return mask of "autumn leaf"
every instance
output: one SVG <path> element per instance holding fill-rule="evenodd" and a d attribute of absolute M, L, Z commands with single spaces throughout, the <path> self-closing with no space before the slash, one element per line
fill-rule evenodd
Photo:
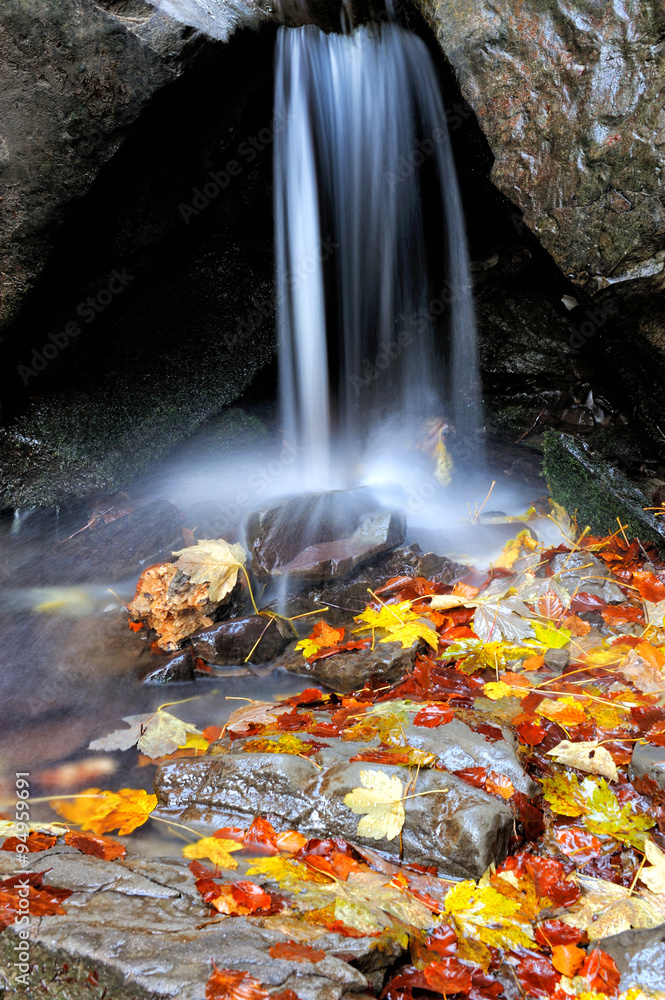
<path fill-rule="evenodd" d="M 570 817 L 577 817 L 583 815 L 586 810 L 584 794 L 577 777 L 569 772 L 560 772 L 551 777 L 545 777 L 542 781 L 543 796 L 550 806 L 553 812 Z"/>
<path fill-rule="evenodd" d="M 582 723 L 586 720 L 586 714 L 582 701 L 571 696 L 566 696 L 542 702 L 536 709 L 536 714 L 565 726 L 573 726 Z"/>
<path fill-rule="evenodd" d="M 109 861 L 124 857 L 126 853 L 126 846 L 112 839 L 98 835 L 85 834 L 79 831 L 68 831 L 64 837 L 65 843 L 76 848 L 83 853 Z"/>
<path fill-rule="evenodd" d="M 122 720 L 128 723 L 129 728 L 115 731 L 89 744 L 89 749 L 98 750 L 125 750 L 134 745 L 148 757 L 154 759 L 171 753 L 180 747 L 185 747 L 191 735 L 200 736 L 199 730 L 160 708 L 156 712 L 126 717 Z"/>
<path fill-rule="evenodd" d="M 455 709 L 445 704 L 437 703 L 426 703 L 418 711 L 413 720 L 413 725 L 419 727 L 434 728 L 440 725 L 445 725 L 453 720 L 455 713 Z"/>
<path fill-rule="evenodd" d="M 412 929 L 430 929 L 436 920 L 428 907 L 402 888 L 398 888 L 386 877 L 373 872 L 350 872 L 347 881 L 326 880 L 326 884 L 308 885 L 297 898 L 299 907 L 307 909 L 333 907 L 334 919 L 346 927 L 363 934 L 372 934 L 393 927 L 396 920 Z"/>
<path fill-rule="evenodd" d="M 229 716 L 224 728 L 235 733 L 241 733 L 250 729 L 255 725 L 274 725 L 277 717 L 284 709 L 273 702 L 251 701 L 245 706 L 234 710 Z"/>
<path fill-rule="evenodd" d="M 266 1000 L 270 994 L 264 989 L 260 982 L 246 972 L 226 969 L 219 969 L 215 968 L 206 985 L 206 1000 Z"/>
<path fill-rule="evenodd" d="M 64 915 L 66 912 L 61 903 L 72 895 L 72 891 L 42 884 L 45 872 L 29 872 L 0 880 L 0 931 L 11 925 L 21 916 L 27 914 L 32 918 L 55 915 Z"/>
<path fill-rule="evenodd" d="M 636 649 L 630 651 L 621 665 L 619 671 L 623 677 L 632 682 L 637 690 L 646 693 L 659 692 L 665 688 L 665 675 L 653 656 L 639 654 L 647 644 L 643 643 Z"/>
<path fill-rule="evenodd" d="M 589 773 L 600 775 L 614 782 L 618 781 L 618 774 L 616 766 L 608 750 L 599 744 L 597 740 L 573 743 L 567 740 L 563 740 L 546 753 L 553 757 L 557 763 L 564 764 Z"/>
<path fill-rule="evenodd" d="M 370 606 L 360 615 L 356 617 L 356 621 L 362 623 L 362 627 L 355 631 L 366 631 L 369 627 L 373 630 L 377 629 L 388 632 L 387 636 L 381 638 L 380 642 L 400 642 L 403 648 L 409 648 L 417 641 L 422 639 L 434 649 L 438 649 L 439 638 L 437 633 L 422 621 L 421 614 L 412 610 L 410 601 L 405 601 L 392 605 L 383 605 L 378 612 Z"/>
<path fill-rule="evenodd" d="M 563 975 L 572 978 L 576 975 L 586 958 L 586 952 L 574 944 L 553 945 L 552 952 L 552 964 L 555 969 Z"/>
<path fill-rule="evenodd" d="M 176 566 L 184 572 L 194 584 L 208 583 L 209 600 L 216 603 L 221 601 L 234 589 L 238 576 L 238 571 L 246 563 L 246 552 L 240 544 L 231 545 L 222 539 L 210 540 L 198 540 L 196 545 L 172 552 L 173 556 L 178 556 Z"/>
<path fill-rule="evenodd" d="M 497 681 L 493 682 L 488 682 L 483 685 L 483 695 L 493 701 L 518 694 L 519 692 L 513 690 L 511 686 L 502 681 Z"/>
<path fill-rule="evenodd" d="M 289 732 L 281 734 L 277 739 L 261 738 L 250 739 L 242 746 L 242 750 L 249 753 L 265 753 L 298 755 L 307 758 L 313 756 L 321 749 L 326 746 L 326 744 L 311 740 L 307 741 L 302 740 Z"/>
<path fill-rule="evenodd" d="M 275 943 L 269 948 L 269 953 L 272 958 L 288 961 L 307 962 L 315 964 L 323 960 L 326 956 L 326 951 L 314 948 L 309 945 L 299 943 L 292 941 Z"/>
<path fill-rule="evenodd" d="M 219 838 L 213 836 L 203 838 L 183 848 L 183 856 L 194 859 L 207 858 L 219 867 L 223 868 L 234 869 L 238 868 L 238 862 L 230 856 L 232 852 L 240 851 L 243 846 L 235 841 Z"/>
<path fill-rule="evenodd" d="M 479 603 L 474 614 L 473 625 L 474 631 L 483 642 L 500 639 L 518 641 L 529 638 L 534 636 L 534 627 L 529 619 L 530 611 L 519 597 L 513 596 L 495 602 Z"/>
<path fill-rule="evenodd" d="M 457 884 L 450 889 L 445 898 L 445 913 L 457 932 L 459 938 L 469 938 L 479 942 L 487 948 L 494 947 L 513 949 L 517 947 L 531 947 L 533 943 L 533 933 L 530 926 L 520 916 L 521 906 L 519 902 L 509 899 L 491 886 L 481 887 L 470 879 Z"/>
<path fill-rule="evenodd" d="M 649 863 L 650 867 L 643 867 L 639 878 L 654 894 L 665 895 L 665 854 L 649 837 L 645 844 L 644 851 L 646 859 Z"/>
<path fill-rule="evenodd" d="M 594 991 L 606 995 L 616 995 L 621 979 L 621 975 L 612 957 L 597 947 L 588 954 L 580 971 L 579 975 L 587 980 Z"/>
<path fill-rule="evenodd" d="M 608 834 L 622 842 L 643 851 L 645 840 L 645 831 L 655 825 L 655 821 L 650 816 L 636 813 L 629 802 L 621 806 L 616 795 L 602 778 L 598 783 L 588 777 L 582 783 L 581 787 L 586 797 L 585 810 L 585 825 L 590 832 L 596 834 Z"/>
<path fill-rule="evenodd" d="M 253 861 L 251 866 L 247 871 L 248 875 L 262 875 L 276 881 L 280 888 L 295 891 L 302 889 L 304 883 L 326 884 L 330 881 L 330 877 L 322 873 L 314 871 L 302 862 L 287 858 L 271 857 Z"/>
<path fill-rule="evenodd" d="M 310 636 L 299 641 L 294 649 L 302 651 L 304 657 L 308 658 L 316 653 L 321 649 L 336 646 L 342 641 L 345 631 L 343 627 L 339 629 L 333 628 L 323 621 L 319 621 L 314 627 Z"/>
<path fill-rule="evenodd" d="M 392 840 L 398 836 L 404 824 L 406 816 L 402 800 L 403 788 L 401 780 L 395 776 L 391 777 L 384 771 L 360 771 L 360 779 L 364 788 L 356 787 L 344 797 L 344 804 L 356 814 L 364 814 L 357 824 L 357 835 L 379 840 L 383 839 Z"/>
<path fill-rule="evenodd" d="M 49 849 L 55 845 L 57 838 L 38 831 L 30 831 L 26 839 L 22 839 L 15 837 L 8 837 L 3 843 L 0 850 L 10 852 L 16 851 L 18 845 L 21 844 L 20 850 L 29 853 L 34 853 L 44 851 Z"/>
<path fill-rule="evenodd" d="M 117 792 L 103 791 L 94 788 L 78 794 L 74 801 L 60 800 L 50 800 L 50 806 L 67 820 L 80 826 L 83 831 L 89 830 L 100 835 L 117 829 L 120 835 L 127 835 L 145 822 L 157 804 L 157 796 L 148 794 L 142 789 L 122 789 Z"/>

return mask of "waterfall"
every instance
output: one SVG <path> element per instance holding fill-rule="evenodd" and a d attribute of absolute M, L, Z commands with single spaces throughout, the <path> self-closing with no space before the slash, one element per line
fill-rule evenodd
<path fill-rule="evenodd" d="M 417 436 L 428 419 L 447 418 L 463 438 L 473 439 L 481 421 L 479 384 L 469 261 L 462 209 L 439 83 L 430 53 L 420 38 L 393 22 L 366 25 L 346 34 L 326 34 L 314 25 L 279 29 L 277 43 L 275 113 L 286 125 L 277 133 L 274 166 L 276 217 L 277 294 L 282 418 L 287 435 L 300 449 L 305 488 L 352 485 L 355 464 L 363 461 L 363 451 Z M 437 252 L 443 258 L 437 275 Z"/>

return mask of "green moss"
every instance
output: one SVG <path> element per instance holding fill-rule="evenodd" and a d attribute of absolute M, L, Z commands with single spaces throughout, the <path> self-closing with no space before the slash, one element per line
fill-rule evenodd
<path fill-rule="evenodd" d="M 593 453 L 587 445 L 569 435 L 547 430 L 544 437 L 544 471 L 552 496 L 571 516 L 576 515 L 580 528 L 589 525 L 594 533 L 604 535 L 617 531 L 619 518 L 629 537 L 653 542 L 661 551 L 665 551 L 665 533 L 651 513 L 642 509 L 648 506 L 648 501 L 641 491 L 620 472 L 601 457 Z"/>

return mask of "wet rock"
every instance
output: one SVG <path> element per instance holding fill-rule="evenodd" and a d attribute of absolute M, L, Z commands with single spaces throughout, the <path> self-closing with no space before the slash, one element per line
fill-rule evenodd
<path fill-rule="evenodd" d="M 552 560 L 552 569 L 557 578 L 566 589 L 573 593 L 582 591 L 598 597 L 608 603 L 620 603 L 624 601 L 625 597 L 618 585 L 608 578 L 608 572 L 603 562 L 595 556 L 584 551 L 557 554 Z"/>
<path fill-rule="evenodd" d="M 350 617 L 364 610 L 369 600 L 368 588 L 376 589 L 392 578 L 397 576 L 422 577 L 435 582 L 449 583 L 467 572 L 467 567 L 431 552 L 423 552 L 418 544 L 401 546 L 388 553 L 383 554 L 341 578 L 308 589 L 307 596 L 313 606 L 320 605 L 330 607 L 324 618 L 330 624 L 337 625 L 348 621 Z"/>
<path fill-rule="evenodd" d="M 562 672 L 568 664 L 571 656 L 567 650 L 559 648 L 551 648 L 546 650 L 543 655 L 544 663 L 548 668 Z"/>
<path fill-rule="evenodd" d="M 665 924 L 651 929 L 631 929 L 620 934 L 605 938 L 599 943 L 603 951 L 607 953 L 614 959 L 621 974 L 620 990 L 625 991 L 638 986 L 645 990 L 657 994 L 662 990 L 665 965 Z"/>
<path fill-rule="evenodd" d="M 370 748 L 368 743 L 325 737 L 324 746 L 308 759 L 295 753 L 246 752 L 243 748 L 247 740 L 221 741 L 214 746 L 212 755 L 169 762 L 160 767 L 154 780 L 161 815 L 210 831 L 229 825 L 244 825 L 260 811 L 275 819 L 275 824 L 296 829 L 310 837 L 337 836 L 396 854 L 396 842 L 365 840 L 357 834 L 358 817 L 342 803 L 345 795 L 360 784 L 360 771 L 378 766 L 349 759 Z M 447 773 L 432 769 L 419 772 L 418 791 L 445 789 L 444 793 L 409 800 L 402 836 L 404 860 L 436 865 L 442 874 L 478 878 L 491 862 L 504 858 L 513 824 L 511 811 L 505 803 Z M 491 742 L 457 720 L 432 730 L 406 725 L 404 731 L 407 742 L 438 757 L 442 766 L 455 770 L 470 766 L 486 766 L 509 777 L 518 789 L 530 795 L 534 787 L 519 764 L 512 743 Z M 381 763 L 380 769 L 405 781 L 405 769 Z M 299 734 L 308 753 L 306 732 Z"/>
<path fill-rule="evenodd" d="M 366 681 L 372 679 L 393 683 L 397 682 L 413 669 L 418 648 L 417 643 L 405 650 L 400 643 L 383 643 L 377 642 L 373 650 L 369 648 L 340 653 L 308 663 L 301 650 L 295 649 L 295 642 L 274 665 L 322 684 L 337 692 L 346 693 L 362 688 Z"/>
<path fill-rule="evenodd" d="M 121 144 L 126 133 L 154 95 L 200 58 L 206 59 L 205 46 L 180 24 L 140 0 L 130 9 L 120 0 L 96 3 L 91 0 L 30 0 L 29 4 L 8 0 L 0 10 L 0 45 L 5 56 L 0 73 L 0 115 L 3 125 L 0 149 L 3 177 L 2 230 L 0 241 L 0 270 L 4 278 L 0 295 L 0 327 L 8 323 L 39 276 L 52 247 L 57 226 L 62 221 L 68 204 L 82 196 Z M 226 5 L 226 40 L 238 26 L 262 18 L 257 8 Z"/>
<path fill-rule="evenodd" d="M 568 435 L 547 431 L 544 437 L 544 466 L 546 478 L 553 498 L 564 507 L 569 514 L 576 512 L 580 525 L 589 525 L 596 535 L 612 534 L 617 528 L 617 516 L 625 527 L 628 537 L 637 537 L 644 541 L 653 542 L 661 551 L 665 551 L 665 529 L 647 508 L 649 504 L 644 494 L 615 467 L 593 452 L 587 444 Z M 600 581 L 586 579 L 581 588 L 595 594 Z M 611 588 L 610 593 L 620 593 L 615 584 L 608 583 L 601 586 L 599 596 L 604 596 L 606 586 Z M 603 564 L 599 564 L 603 570 L 602 575 L 606 575 Z M 624 600 L 615 596 L 609 600 Z"/>
<path fill-rule="evenodd" d="M 665 200 L 658 180 L 665 165 L 665 116 L 659 96 L 663 84 L 658 56 L 665 27 L 665 14 L 659 0 L 631 0 L 620 10 L 610 6 L 528 0 L 516 12 L 509 0 L 491 3 L 486 0 L 419 0 L 419 5 L 456 72 L 464 96 L 471 104 L 495 157 L 492 178 L 499 190 L 524 213 L 524 221 L 565 273 L 592 291 L 631 280 L 661 288 L 665 274 Z"/>
<path fill-rule="evenodd" d="M 401 951 L 396 944 L 393 952 L 377 953 L 372 938 L 348 938 L 327 932 L 316 940 L 316 947 L 326 951 L 326 957 L 306 971 L 301 963 L 270 958 L 269 948 L 289 936 L 263 924 L 262 919 L 239 917 L 198 929 L 212 914 L 196 889 L 187 865 L 178 860 L 131 857 L 109 863 L 59 846 L 31 856 L 31 870 L 48 870 L 47 883 L 74 891 L 65 904 L 66 914 L 32 921 L 30 941 L 30 982 L 43 993 L 75 1000 L 91 996 L 91 986 L 116 1000 L 201 999 L 212 970 L 211 956 L 218 967 L 249 972 L 271 991 L 294 989 L 303 1000 L 335 1000 L 368 992 L 368 978 L 358 969 L 334 955 L 341 952 L 361 968 L 365 963 L 372 969 L 385 969 Z M 11 926 L 0 937 L 0 961 L 5 969 L 13 968 L 16 938 Z M 16 872 L 14 855 L 0 853 L 0 878 Z"/>
<path fill-rule="evenodd" d="M 345 575 L 356 567 L 401 544 L 405 538 L 406 523 L 402 513 L 380 510 L 368 490 L 352 490 L 287 497 L 249 515 L 246 526 L 247 544 L 252 556 L 252 569 L 257 577 L 288 576 L 302 580 L 320 580 Z"/>
<path fill-rule="evenodd" d="M 665 748 L 656 746 L 636 743 L 633 750 L 631 760 L 631 768 L 634 775 L 638 777 L 646 776 L 657 782 L 661 787 L 665 789 Z"/>
<path fill-rule="evenodd" d="M 185 649 L 171 656 L 160 657 L 147 666 L 146 672 L 142 676 L 143 684 L 158 685 L 172 683 L 189 682 L 195 680 L 195 670 L 194 657 L 190 648 L 186 647 Z"/>
<path fill-rule="evenodd" d="M 279 657 L 288 644 L 291 633 L 286 623 L 278 619 L 263 615 L 253 615 L 245 617 L 232 619 L 198 632 L 191 637 L 190 641 L 193 652 L 208 663 L 218 666 L 237 666 L 245 663 L 262 664 L 271 662 Z"/>

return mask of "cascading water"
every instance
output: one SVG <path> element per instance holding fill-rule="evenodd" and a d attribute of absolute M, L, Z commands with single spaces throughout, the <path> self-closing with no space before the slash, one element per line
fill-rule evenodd
<path fill-rule="evenodd" d="M 433 60 L 421 39 L 394 23 L 365 25 L 348 34 L 326 34 L 314 25 L 278 29 L 275 113 L 286 125 L 277 133 L 274 166 L 281 405 L 286 434 L 300 449 L 304 488 L 352 486 L 365 450 L 395 447 L 395 435 L 414 439 L 429 418 L 448 417 L 462 437 L 471 441 L 481 421 L 470 270 L 462 210 L 443 104 Z M 445 273 L 436 278 L 428 257 L 436 243 L 444 249 Z M 423 184 L 435 197 L 435 204 L 424 204 Z M 444 336 L 438 327 L 442 313 L 447 324 Z M 432 227 L 441 226 L 432 241 Z"/>

